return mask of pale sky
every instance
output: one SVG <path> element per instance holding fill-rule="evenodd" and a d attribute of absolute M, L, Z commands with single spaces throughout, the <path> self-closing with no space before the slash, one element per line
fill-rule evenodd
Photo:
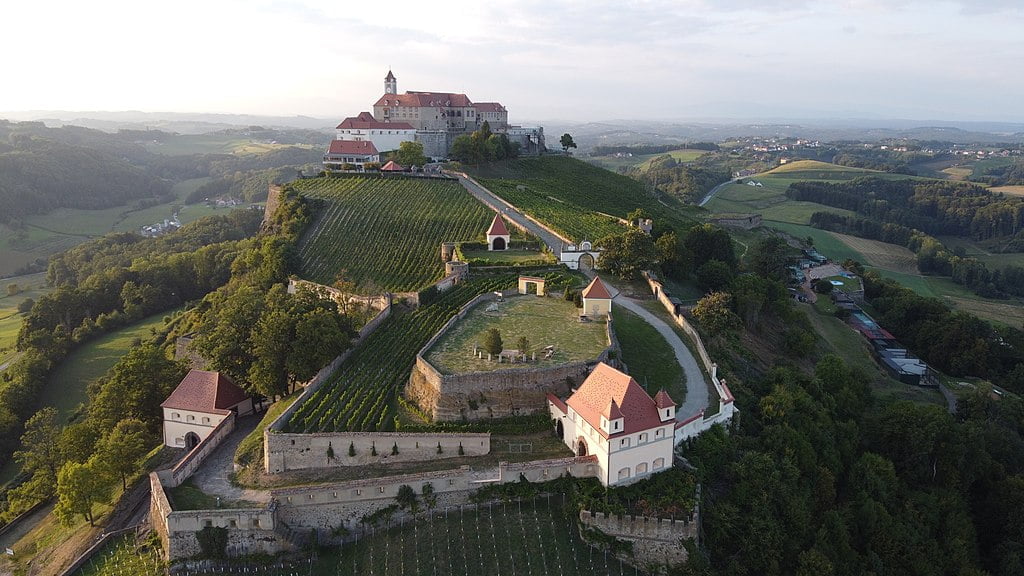
<path fill-rule="evenodd" d="M 997 0 L 944 2 L 901 0 L 798 1 L 794 0 L 560 1 L 461 1 L 176 0 L 157 2 L 134 0 L 6 0 L 0 7 L 0 53 L 3 57 L 0 110 L 124 110 L 304 115 L 336 120 L 368 109 L 383 92 L 383 78 L 390 67 L 398 78 L 398 89 L 464 92 L 474 101 L 500 101 L 508 107 L 511 121 L 548 120 L 752 118 L 881 118 L 1024 121 L 1024 0 Z"/>

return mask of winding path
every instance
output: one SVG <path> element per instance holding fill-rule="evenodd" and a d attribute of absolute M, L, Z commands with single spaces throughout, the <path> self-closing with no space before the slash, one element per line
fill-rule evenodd
<path fill-rule="evenodd" d="M 685 400 L 677 407 L 676 416 L 678 421 L 684 421 L 702 412 L 709 405 L 709 394 L 700 365 L 678 334 L 668 323 L 650 312 L 638 301 L 626 296 L 606 280 L 602 280 L 612 290 L 614 301 L 642 318 L 662 335 L 672 348 L 678 362 L 683 369 L 686 377 L 687 391 Z M 492 208 L 500 208 L 503 215 L 542 239 L 556 255 L 560 254 L 561 246 L 568 241 L 535 222 L 520 210 L 473 180 L 456 173 L 461 184 L 474 196 Z M 713 190 L 705 201 L 716 191 L 729 182 L 720 185 Z"/>

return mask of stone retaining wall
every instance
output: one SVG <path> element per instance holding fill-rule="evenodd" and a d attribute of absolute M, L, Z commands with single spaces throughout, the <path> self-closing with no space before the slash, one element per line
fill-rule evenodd
<path fill-rule="evenodd" d="M 426 461 L 463 456 L 480 456 L 490 453 L 490 433 L 399 433 L 346 432 L 307 434 L 270 433 L 265 435 L 266 469 L 267 473 L 277 473 L 299 469 L 340 467 L 418 461 Z M 396 445 L 398 449 L 398 454 L 392 454 Z M 350 457 L 350 447 L 356 453 Z"/>

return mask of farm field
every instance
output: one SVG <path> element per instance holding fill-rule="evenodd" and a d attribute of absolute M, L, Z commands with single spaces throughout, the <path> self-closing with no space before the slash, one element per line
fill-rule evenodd
<path fill-rule="evenodd" d="M 989 188 L 992 192 L 999 192 L 1005 194 L 1009 196 L 1024 196 L 1024 186 L 1020 185 L 1012 185 L 1008 186 L 1001 186 Z"/>
<path fill-rule="evenodd" d="M 62 419 L 70 417 L 81 403 L 87 400 L 86 390 L 89 383 L 103 376 L 134 344 L 137 339 L 144 341 L 151 336 L 151 331 L 163 326 L 163 317 L 174 314 L 173 310 L 148 317 L 137 323 L 94 339 L 73 350 L 50 375 L 40 397 L 40 405 L 57 407 Z"/>
<path fill-rule="evenodd" d="M 938 238 L 947 248 L 952 249 L 960 248 L 964 250 L 965 255 L 976 259 L 991 267 L 997 268 L 1002 266 L 1011 265 L 1024 266 L 1024 253 L 1019 252 L 1015 253 L 994 253 L 989 251 L 983 246 L 972 240 L 964 238 L 946 236 L 942 236 Z"/>
<path fill-rule="evenodd" d="M 618 157 L 614 155 L 594 156 L 587 158 L 587 162 L 594 164 L 611 171 L 617 172 L 621 169 L 628 170 L 634 168 L 639 168 L 646 172 L 653 160 L 664 155 L 669 155 L 681 162 L 691 162 L 703 155 L 707 154 L 707 150 L 681 149 L 661 153 L 649 154 L 636 154 L 626 157 Z"/>
<path fill-rule="evenodd" d="M 633 209 L 642 208 L 652 215 L 657 226 L 660 222 L 678 229 L 685 229 L 697 223 L 697 209 L 683 206 L 670 197 L 664 199 L 670 207 L 663 205 L 646 191 L 642 184 L 632 179 L 572 158 L 560 156 L 535 157 L 481 166 L 473 171 L 473 176 L 493 192 L 573 241 L 596 240 L 608 234 L 621 232 L 624 228 L 617 218 L 625 218 Z"/>
<path fill-rule="evenodd" d="M 41 272 L 34 274 L 3 279 L 0 295 L 0 366 L 4 365 L 16 356 L 15 345 L 24 315 L 17 312 L 17 306 L 27 298 L 36 299 L 49 292 L 50 288 L 46 286 L 45 273 Z M 6 287 L 11 284 L 17 284 L 20 290 L 16 295 L 8 295 Z"/>
<path fill-rule="evenodd" d="M 401 526 L 377 532 L 354 543 L 326 550 L 310 572 L 320 575 L 433 575 L 438 574 L 466 576 L 539 574 L 548 575 L 638 575 L 642 573 L 603 551 L 592 548 L 581 540 L 570 507 L 557 495 L 539 497 L 532 501 L 483 505 L 475 510 L 464 507 L 435 512 L 427 518 L 408 522 Z"/>
<path fill-rule="evenodd" d="M 661 334 L 651 325 L 634 313 L 622 307 L 613 307 L 612 313 L 615 332 L 621 347 L 621 355 L 631 377 L 653 396 L 660 389 L 665 389 L 676 402 L 680 403 L 686 398 L 686 386 L 685 375 L 675 356 L 672 348 Z"/>
<path fill-rule="evenodd" d="M 811 214 L 818 211 L 824 211 L 845 215 L 853 215 L 851 211 L 831 207 L 811 202 L 789 200 L 784 194 L 791 183 L 812 180 L 838 182 L 866 176 L 888 179 L 916 178 L 910 176 L 842 166 L 816 161 L 802 160 L 780 166 L 770 171 L 742 179 L 744 184 L 734 182 L 726 185 L 704 206 L 714 213 L 760 213 L 766 221 L 775 221 L 794 224 L 808 224 Z M 747 182 L 759 182 L 762 186 L 751 186 Z"/>
<path fill-rule="evenodd" d="M 410 312 L 396 312 L 355 349 L 330 380 L 325 383 L 297 409 L 286 425 L 287 431 L 305 433 L 343 431 L 393 431 L 399 392 L 407 382 L 418 351 L 462 306 L 481 293 L 508 288 L 515 284 L 516 276 L 503 275 L 476 278 L 459 284 L 443 294 L 433 303 Z"/>
<path fill-rule="evenodd" d="M 439 256 L 440 242 L 482 240 L 493 215 L 487 207 L 477 201 L 457 182 L 448 180 L 392 178 L 369 176 L 297 180 L 293 185 L 302 195 L 325 202 L 318 216 L 301 241 L 299 251 L 303 278 L 331 286 L 340 278 L 355 284 L 357 290 L 377 292 L 381 290 L 402 291 L 417 290 L 442 277 L 445 270 Z"/>
<path fill-rule="evenodd" d="M 543 297 L 527 295 L 507 298 L 505 302 L 495 303 L 497 311 L 488 311 L 490 303 L 485 302 L 476 306 L 428 351 L 425 358 L 444 374 L 519 368 L 527 369 L 547 367 L 570 362 L 593 360 L 608 346 L 604 321 L 581 323 L 578 319 L 579 311 L 572 302 L 567 302 L 558 295 Z M 516 349 L 518 338 L 525 336 L 530 343 L 530 351 L 537 354 L 537 361 L 521 364 L 499 363 L 495 361 L 473 357 L 473 345 L 482 346 L 485 333 L 492 328 L 499 329 L 505 349 Z M 554 353 L 550 359 L 543 359 L 545 346 L 554 346 Z"/>
<path fill-rule="evenodd" d="M 198 154 L 233 154 L 238 155 L 259 154 L 279 149 L 291 147 L 312 148 L 309 144 L 282 144 L 262 139 L 241 137 L 237 134 L 226 134 L 215 132 L 199 134 L 179 134 L 162 141 L 153 141 L 145 143 L 146 149 L 152 153 L 170 156 L 176 156 Z"/>
<path fill-rule="evenodd" d="M 835 237 L 855 251 L 863 256 L 862 264 L 908 274 L 918 274 L 916 255 L 905 247 L 893 244 L 833 232 L 829 232 Z"/>
<path fill-rule="evenodd" d="M 764 222 L 766 226 L 785 232 L 798 239 L 812 238 L 814 247 L 822 254 L 830 258 L 834 261 L 841 262 L 848 258 L 861 262 L 865 262 L 865 257 L 842 241 L 831 232 L 805 225 L 776 222 Z"/>

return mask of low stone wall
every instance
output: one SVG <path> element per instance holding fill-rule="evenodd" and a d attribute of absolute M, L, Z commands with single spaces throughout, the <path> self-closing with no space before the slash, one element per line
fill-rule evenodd
<path fill-rule="evenodd" d="M 293 548 L 283 532 L 278 530 L 276 515 L 276 504 L 272 503 L 264 508 L 172 511 L 166 519 L 168 538 L 168 556 L 171 560 L 194 557 L 202 553 L 196 533 L 208 526 L 227 529 L 227 556 L 236 557 L 255 554 L 275 554 L 288 551 Z"/>
<path fill-rule="evenodd" d="M 301 469 L 356 466 L 377 463 L 392 463 L 416 461 L 426 461 L 463 456 L 480 456 L 490 453 L 490 433 L 435 433 L 431 434 L 399 433 L 344 432 L 340 433 L 300 434 L 270 433 L 265 435 L 266 469 L 269 474 Z M 350 448 L 356 453 L 350 457 Z M 398 454 L 393 453 L 396 445 Z"/>
<path fill-rule="evenodd" d="M 391 304 L 391 297 L 390 293 L 369 296 L 347 293 L 332 287 L 304 280 L 290 279 L 287 289 L 288 294 L 295 294 L 300 288 L 310 290 L 322 298 L 330 298 L 341 305 L 356 304 L 364 306 L 380 311 L 390 308 Z"/>
<path fill-rule="evenodd" d="M 202 463 L 224 440 L 236 427 L 236 416 L 232 412 L 214 428 L 209 435 L 205 438 L 183 457 L 172 469 L 167 486 L 174 487 L 181 485 L 197 470 Z"/>
<path fill-rule="evenodd" d="M 475 471 L 466 466 L 455 469 L 275 490 L 271 494 L 278 503 L 277 513 L 279 521 L 294 529 L 332 530 L 340 526 L 356 531 L 360 530 L 360 520 L 365 516 L 395 503 L 399 488 L 408 484 L 421 499 L 423 486 L 430 483 L 437 498 L 437 507 L 456 506 L 466 503 L 470 494 L 477 489 L 492 484 L 519 482 L 523 477 L 532 482 L 542 482 L 555 479 L 567 473 L 579 478 L 597 475 L 596 458 L 591 456 L 545 460 L 515 464 L 501 463 L 497 468 L 486 471 Z"/>

